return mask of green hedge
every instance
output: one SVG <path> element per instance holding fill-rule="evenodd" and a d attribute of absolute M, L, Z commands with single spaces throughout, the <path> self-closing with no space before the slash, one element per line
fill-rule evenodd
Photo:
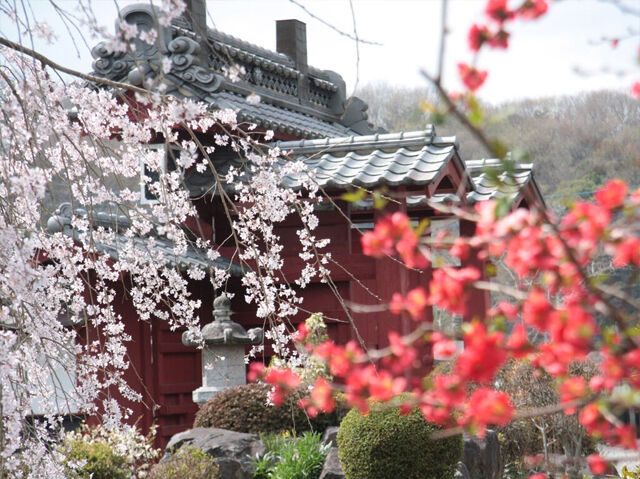
<path fill-rule="evenodd" d="M 303 396 L 305 391 L 301 390 L 289 395 L 283 405 L 276 407 L 267 405 L 267 397 L 270 387 L 264 384 L 253 383 L 245 385 L 238 386 L 227 389 L 215 395 L 201 407 L 195 418 L 194 427 L 214 427 L 226 429 L 238 432 L 253 433 L 273 433 L 292 430 L 302 432 L 309 430 L 322 431 L 331 425 L 337 425 L 339 421 L 336 414 L 320 415 L 315 418 L 309 418 L 304 411 L 298 406 L 298 402 Z"/>
<path fill-rule="evenodd" d="M 458 462 L 462 454 L 462 436 L 433 440 L 431 434 L 437 427 L 425 421 L 421 413 L 415 410 L 407 415 L 401 415 L 398 409 L 383 404 L 373 404 L 369 413 L 363 416 L 355 409 L 349 412 L 342 421 L 337 437 L 340 461 L 347 479 L 452 479 Z"/>

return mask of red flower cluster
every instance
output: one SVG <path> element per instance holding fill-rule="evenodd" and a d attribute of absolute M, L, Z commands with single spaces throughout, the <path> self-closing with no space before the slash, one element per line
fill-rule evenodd
<path fill-rule="evenodd" d="M 272 367 L 265 370 L 259 366 L 253 366 L 253 371 L 259 370 L 264 373 L 263 376 L 263 380 L 267 383 L 273 386 L 268 396 L 269 400 L 276 406 L 283 404 L 287 395 L 301 384 L 301 380 L 299 375 L 291 370 L 284 368 Z M 251 376 L 256 377 L 253 373 Z M 257 364 L 261 363 L 253 363 Z"/>
<path fill-rule="evenodd" d="M 534 20 L 548 11 L 548 4 L 546 0 L 526 0 L 515 10 L 509 9 L 508 0 L 488 0 L 484 11 L 488 20 L 496 26 L 473 24 L 468 33 L 468 44 L 471 51 L 477 54 L 485 44 L 492 48 L 508 48 L 510 34 L 505 28 L 506 23 L 517 17 L 524 20 Z M 483 84 L 489 72 L 479 70 L 464 63 L 459 63 L 458 68 L 461 81 L 470 92 L 475 92 Z"/>
<path fill-rule="evenodd" d="M 503 426 L 509 423 L 513 417 L 514 409 L 510 396 L 506 393 L 497 391 L 487 388 L 478 388 L 472 394 L 469 399 L 465 416 L 460 422 L 465 425 L 471 426 L 472 430 L 476 431 L 479 436 L 483 437 L 486 430 L 487 426 L 491 424 L 499 426 Z"/>
<path fill-rule="evenodd" d="M 394 248 L 407 266 L 411 268 L 425 268 L 428 264 L 427 259 L 419 249 L 419 240 L 418 236 L 411 227 L 409 219 L 404 213 L 397 212 L 378 221 L 373 231 L 364 233 L 361 239 L 364 254 L 378 258 L 393 254 Z"/>
<path fill-rule="evenodd" d="M 328 381 L 323 377 L 318 377 L 315 382 L 309 398 L 304 398 L 299 401 L 299 406 L 307 411 L 310 417 L 316 417 L 320 412 L 329 413 L 333 411 L 336 406 L 336 402 L 332 394 L 332 388 Z"/>
<path fill-rule="evenodd" d="M 422 319 L 425 308 L 429 305 L 427 295 L 423 288 L 419 287 L 414 289 L 413 289 L 403 298 L 400 293 L 394 293 L 389 306 L 390 310 L 393 314 L 399 314 L 403 311 L 407 311 L 415 321 Z"/>
<path fill-rule="evenodd" d="M 464 380 L 485 383 L 490 382 L 494 376 L 496 371 L 503 365 L 507 358 L 507 354 L 503 347 L 504 334 L 497 332 L 488 333 L 485 324 L 479 321 L 475 321 L 470 324 L 464 336 L 465 348 L 458 358 L 455 365 L 455 370 Z"/>
<path fill-rule="evenodd" d="M 458 63 L 458 70 L 461 80 L 467 89 L 474 92 L 481 87 L 484 83 L 488 75 L 488 72 L 479 70 L 465 63 Z"/>
<path fill-rule="evenodd" d="M 508 42 L 510 34 L 504 30 L 500 29 L 496 31 L 490 30 L 487 26 L 474 24 L 469 31 L 468 38 L 469 48 L 474 52 L 478 52 L 484 44 L 488 44 L 490 47 L 497 48 L 501 48 L 505 49 L 508 48 Z"/>
<path fill-rule="evenodd" d="M 615 421 L 615 411 L 609 403 L 612 390 L 623 382 L 640 390 L 640 343 L 630 330 L 601 334 L 594 317 L 601 300 L 581 274 L 580 269 L 604 250 L 612 257 L 615 265 L 640 264 L 640 240 L 635 229 L 626 226 L 625 218 L 640 207 L 640 191 L 630 194 L 627 185 L 615 179 L 595 193 L 595 202 L 577 202 L 562 221 L 550 226 L 541 214 L 519 209 L 501 217 L 496 203 L 486 202 L 476 205 L 476 236 L 456 241 L 451 248 L 465 258 L 472 250 L 485 260 L 502 257 L 518 276 L 513 294 L 518 300 L 511 303 L 503 301 L 489 311 L 474 311 L 475 320 L 463 325 L 464 348 L 459 354 L 453 339 L 438 331 L 402 336 L 397 332 L 388 333 L 388 347 L 367 355 L 354 340 L 343 346 L 330 341 L 315 345 L 308 340 L 306 328 L 301 326 L 295 336 L 296 341 L 305 342 L 307 350 L 325 363 L 350 404 L 366 412 L 371 401 L 389 401 L 402 392 L 413 393 L 404 401 L 403 411 L 417 406 L 427 420 L 446 426 L 459 425 L 481 435 L 490 424 L 503 425 L 513 418 L 514 408 L 508 395 L 490 387 L 497 371 L 510 358 L 525 358 L 536 368 L 556 376 L 561 406 L 568 415 L 579 411 L 579 420 L 588 433 L 625 447 L 636 448 L 635 429 Z M 467 267 L 434 268 L 428 290 L 418 286 L 404 295 L 396 293 L 388 306 L 393 314 L 406 311 L 421 328 L 429 316 L 426 311 L 429 306 L 436 305 L 454 314 L 466 315 L 469 290 L 481 276 L 479 269 Z M 364 251 L 374 256 L 396 253 L 406 260 L 409 251 L 417 252 L 418 238 L 405 214 L 396 213 L 382 219 L 363 239 Z M 285 395 L 300 384 L 300 376 L 287 370 L 251 365 L 250 377 L 263 379 L 273 386 L 270 400 L 279 405 Z M 311 415 L 331 411 L 335 406 L 334 387 L 327 377 L 315 380 L 310 396 L 300 403 Z M 437 374 L 431 379 L 409 377 L 419 364 L 421 347 L 427 345 L 439 357 L 451 358 L 454 363 L 451 374 Z M 591 351 L 597 351 L 601 359 L 598 373 L 588 381 L 579 376 L 568 376 L 570 362 L 585 360 Z M 548 339 L 539 343 L 528 340 L 531 332 Z M 602 470 L 600 459 L 592 457 L 592 470 Z M 471 382 L 483 385 L 469 396 L 468 387 Z"/>
<path fill-rule="evenodd" d="M 428 299 L 429 304 L 437 306 L 454 314 L 465 315 L 467 306 L 467 293 L 470 283 L 479 279 L 481 275 L 477 269 L 470 267 L 462 268 L 458 269 L 450 267 L 445 267 L 434 270 L 432 279 L 429 286 L 430 293 Z"/>

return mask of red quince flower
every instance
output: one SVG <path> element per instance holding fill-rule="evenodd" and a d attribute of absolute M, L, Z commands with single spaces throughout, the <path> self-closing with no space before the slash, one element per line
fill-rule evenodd
<path fill-rule="evenodd" d="M 597 454 L 592 454 L 587 457 L 587 460 L 589 467 L 594 474 L 603 474 L 607 472 L 609 467 L 607 462 L 603 458 Z"/>
<path fill-rule="evenodd" d="M 523 306 L 523 320 L 526 324 L 535 328 L 541 331 L 545 331 L 548 327 L 551 313 L 553 309 L 547 298 L 545 293 L 540 288 L 533 288 L 530 292 L 528 297 Z"/>
<path fill-rule="evenodd" d="M 442 359 L 451 359 L 457 352 L 457 346 L 455 342 L 450 339 L 439 333 L 435 333 L 432 335 L 433 349 L 433 354 L 435 358 Z"/>
<path fill-rule="evenodd" d="M 417 353 L 416 349 L 407 345 L 401 335 L 394 331 L 390 331 L 388 335 L 389 341 L 389 346 L 393 355 L 383 358 L 383 364 L 395 374 L 403 374 L 412 368 L 417 357 Z"/>
<path fill-rule="evenodd" d="M 480 272 L 475 268 L 469 267 L 460 269 L 449 267 L 444 267 L 435 270 L 429 286 L 429 303 L 435 305 L 452 313 L 463 315 L 466 313 L 467 303 L 467 296 L 466 291 L 469 284 L 480 278 Z"/>
<path fill-rule="evenodd" d="M 631 88 L 631 96 L 635 98 L 640 99 L 640 81 L 638 81 L 634 83 Z"/>
<path fill-rule="evenodd" d="M 471 248 L 467 240 L 459 237 L 455 239 L 453 244 L 449 251 L 451 255 L 462 260 L 466 259 L 470 256 Z"/>
<path fill-rule="evenodd" d="M 611 220 L 611 214 L 608 209 L 596 204 L 584 202 L 576 202 L 569 213 L 563 218 L 563 225 L 567 228 L 577 228 L 578 232 L 578 239 L 582 236 L 583 238 L 591 240 L 599 240 L 604 230 L 609 224 Z M 574 240 L 570 236 L 569 240 Z"/>
<path fill-rule="evenodd" d="M 479 388 L 472 393 L 468 402 L 464 423 L 468 424 L 476 428 L 480 437 L 484 436 L 487 426 L 492 424 L 499 426 L 503 426 L 509 423 L 513 416 L 514 410 L 510 396 L 506 393 L 487 388 Z"/>
<path fill-rule="evenodd" d="M 272 367 L 267 370 L 265 377 L 265 382 L 274 385 L 278 385 L 286 389 L 294 389 L 300 385 L 301 380 L 298 374 L 289 369 L 276 367 Z"/>
<path fill-rule="evenodd" d="M 501 23 L 514 17 L 514 12 L 510 11 L 507 4 L 509 0 L 488 0 L 485 10 L 486 15 L 492 19 L 497 21 Z"/>
<path fill-rule="evenodd" d="M 429 304 L 426 292 L 422 287 L 418 287 L 409 291 L 409 292 L 404 299 L 400 293 L 394 293 L 389 306 L 390 310 L 393 314 L 400 314 L 404 309 L 408 312 L 414 320 L 418 320 L 422 318 L 425 308 Z"/>
<path fill-rule="evenodd" d="M 276 406 L 283 404 L 286 397 L 290 392 L 301 384 L 301 380 L 299 375 L 289 369 L 274 367 L 270 367 L 264 376 L 265 382 L 274 386 L 269 393 L 269 400 Z"/>
<path fill-rule="evenodd" d="M 508 44 L 510 33 L 502 29 L 500 29 L 488 39 L 488 44 L 493 48 L 499 48 L 506 49 L 508 48 Z"/>
<path fill-rule="evenodd" d="M 434 390 L 431 398 L 436 402 L 449 408 L 453 408 L 463 403 L 466 398 L 466 384 L 460 376 L 456 375 L 447 375 L 437 374 L 434 379 Z"/>
<path fill-rule="evenodd" d="M 601 206 L 610 210 L 623 205 L 625 197 L 626 197 L 628 190 L 627 184 L 623 181 L 618 179 L 614 179 L 609 181 L 601 188 L 594 195 L 597 202 Z"/>
<path fill-rule="evenodd" d="M 588 434 L 592 435 L 596 435 L 600 437 L 604 437 L 608 436 L 611 430 L 611 424 L 606 420 L 601 412 L 600 413 L 599 406 L 595 403 L 590 403 L 581 410 L 579 414 L 579 421 L 585 428 Z"/>
<path fill-rule="evenodd" d="M 391 254 L 393 250 L 393 242 L 392 238 L 381 236 L 376 230 L 365 232 L 361 238 L 361 243 L 363 250 L 363 254 L 369 256 L 376 257 L 376 258 Z"/>
<path fill-rule="evenodd" d="M 548 479 L 548 476 L 545 474 L 541 473 L 537 473 L 532 475 L 527 479 Z"/>
<path fill-rule="evenodd" d="M 297 330 L 292 339 L 295 342 L 301 343 L 305 341 L 309 334 L 309 330 L 305 322 L 301 322 L 299 325 Z"/>
<path fill-rule="evenodd" d="M 532 20 L 538 18 L 547 12 L 548 8 L 548 4 L 546 0 L 526 0 L 518 9 L 516 13 L 519 17 L 525 20 Z"/>
<path fill-rule="evenodd" d="M 396 244 L 396 250 L 407 267 L 412 268 L 425 269 L 428 265 L 428 261 L 427 259 L 418 248 L 418 241 L 419 239 L 415 232 L 408 228 L 403 234 L 400 240 Z"/>
<path fill-rule="evenodd" d="M 494 317 L 500 315 L 505 316 L 508 320 L 515 320 L 519 312 L 519 308 L 518 306 L 506 301 L 500 301 L 497 306 L 488 311 L 489 316 Z"/>
<path fill-rule="evenodd" d="M 618 445 L 628 449 L 638 450 L 638 443 L 636 430 L 634 426 L 628 424 L 624 425 L 616 426 L 613 433 L 615 438 L 613 445 Z"/>
<path fill-rule="evenodd" d="M 465 349 L 460 354 L 455 364 L 454 371 L 464 379 L 483 383 L 487 383 L 491 381 L 497 370 L 507 359 L 507 352 L 502 348 L 503 334 L 499 332 L 487 333 L 486 326 L 481 322 L 473 320 L 464 336 Z"/>
<path fill-rule="evenodd" d="M 629 264 L 640 265 L 640 238 L 636 237 L 631 237 L 622 240 L 617 244 L 615 246 L 615 254 L 613 260 L 613 265 L 619 268 Z"/>
<path fill-rule="evenodd" d="M 458 63 L 458 71 L 462 82 L 468 90 L 474 92 L 482 86 L 486 79 L 488 75 L 488 71 L 479 70 L 474 67 L 472 67 L 465 63 Z"/>
<path fill-rule="evenodd" d="M 586 354 L 592 339 L 597 333 L 597 325 L 592 315 L 588 313 L 578 304 L 570 304 L 566 308 L 553 311 L 550 316 L 548 327 L 552 342 L 557 344 L 564 343 L 568 343 L 577 350 Z"/>
<path fill-rule="evenodd" d="M 484 43 L 488 41 L 492 36 L 491 32 L 487 27 L 483 25 L 473 24 L 469 32 L 468 37 L 469 48 L 474 52 L 478 52 Z"/>
<path fill-rule="evenodd" d="M 251 382 L 253 382 L 264 377 L 265 369 L 264 363 L 259 362 L 255 361 L 249 364 L 249 370 L 247 374 L 247 379 Z"/>
<path fill-rule="evenodd" d="M 562 403 L 568 403 L 581 398 L 587 393 L 587 387 L 586 380 L 580 376 L 576 376 L 568 379 L 563 382 L 560 388 L 560 399 Z M 577 411 L 576 407 L 570 407 L 563 410 L 567 414 L 573 414 Z"/>
<path fill-rule="evenodd" d="M 515 325 L 505 345 L 507 349 L 511 351 L 512 356 L 516 358 L 522 358 L 532 351 L 531 343 L 529 342 L 526 327 L 521 323 Z"/>
<path fill-rule="evenodd" d="M 394 378 L 388 371 L 383 370 L 377 374 L 372 376 L 370 380 L 369 387 L 371 398 L 374 401 L 384 402 L 388 401 L 405 390 L 407 383 L 406 379 L 403 377 L 398 377 Z"/>
<path fill-rule="evenodd" d="M 310 398 L 313 405 L 320 411 L 326 413 L 332 412 L 336 406 L 336 402 L 332 395 L 332 388 L 328 381 L 323 377 L 318 377 L 314 383 Z"/>

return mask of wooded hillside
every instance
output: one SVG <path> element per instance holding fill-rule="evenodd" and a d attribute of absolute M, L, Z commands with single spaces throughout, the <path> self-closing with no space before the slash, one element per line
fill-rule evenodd
<path fill-rule="evenodd" d="M 549 203 L 569 202 L 579 194 L 586 196 L 609 178 L 620 177 L 633 186 L 640 185 L 640 102 L 623 93 L 611 91 L 599 91 L 578 95 L 512 102 L 496 106 L 486 106 L 485 128 L 491 137 L 497 137 L 513 151 L 519 150 L 527 152 L 534 163 L 536 178 Z M 369 118 L 374 124 L 390 131 L 414 130 L 423 129 L 426 123 L 436 123 L 438 135 L 456 135 L 459 141 L 462 157 L 467 160 L 488 157 L 481 145 L 453 118 L 448 117 L 440 125 L 430 113 L 423 111 L 421 104 L 425 101 L 437 105 L 434 93 L 425 88 L 398 88 L 383 84 L 363 86 L 357 94 L 369 104 Z"/>

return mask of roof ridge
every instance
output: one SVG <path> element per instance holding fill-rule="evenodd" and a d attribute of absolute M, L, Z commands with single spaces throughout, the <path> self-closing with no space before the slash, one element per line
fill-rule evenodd
<path fill-rule="evenodd" d="M 325 151 L 335 152 L 340 151 L 348 151 L 366 149 L 383 149 L 387 145 L 394 148 L 400 148 L 424 146 L 431 144 L 451 144 L 455 143 L 455 137 L 436 137 L 434 125 L 428 124 L 425 130 L 421 130 L 405 132 L 405 131 L 390 133 L 377 133 L 369 135 L 353 135 L 349 136 L 318 139 L 274 142 L 269 145 L 285 151 L 293 150 L 295 154 Z M 433 140 L 441 140 L 436 142 Z"/>
<path fill-rule="evenodd" d="M 483 158 L 479 159 L 469 159 L 463 160 L 467 169 L 471 172 L 482 171 L 488 168 L 502 165 L 504 160 L 497 158 Z M 532 162 L 525 163 L 517 162 L 513 162 L 513 166 L 518 170 L 534 170 L 534 163 Z"/>

